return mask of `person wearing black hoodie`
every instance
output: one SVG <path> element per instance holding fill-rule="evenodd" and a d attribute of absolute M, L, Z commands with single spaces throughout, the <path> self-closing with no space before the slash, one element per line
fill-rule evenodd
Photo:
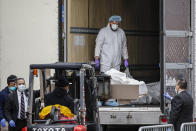
<path fill-rule="evenodd" d="M 74 110 L 74 99 L 68 94 L 69 88 L 69 84 L 70 84 L 68 80 L 64 77 L 59 77 L 56 83 L 55 82 L 55 87 L 54 91 L 47 95 L 46 94 L 45 101 L 45 106 L 53 105 L 57 104 L 61 104 L 60 105 L 68 107 L 71 111 L 73 114 Z"/>

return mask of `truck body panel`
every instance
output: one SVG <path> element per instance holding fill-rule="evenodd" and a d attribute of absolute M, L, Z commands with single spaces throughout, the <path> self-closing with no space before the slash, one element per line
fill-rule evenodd
<path fill-rule="evenodd" d="M 161 111 L 159 107 L 101 107 L 99 108 L 99 112 L 100 124 L 103 125 L 134 125 L 155 124 L 159 124 L 160 122 L 160 115 L 162 115 Z"/>

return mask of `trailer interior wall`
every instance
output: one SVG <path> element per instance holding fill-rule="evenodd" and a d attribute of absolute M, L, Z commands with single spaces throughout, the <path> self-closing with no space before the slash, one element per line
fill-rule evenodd
<path fill-rule="evenodd" d="M 151 65 L 156 65 L 158 68 L 159 60 L 159 1 L 157 0 L 103 0 L 68 0 L 68 35 L 67 50 L 68 58 L 67 58 L 69 62 L 85 62 L 94 60 L 94 56 L 95 40 L 98 32 L 90 33 L 71 32 L 71 28 L 99 29 L 97 31 L 102 28 L 106 26 L 108 22 L 108 18 L 113 15 L 120 15 L 122 18 L 122 22 L 120 23 L 120 27 L 127 31 L 132 33 L 132 35 L 127 35 L 127 42 L 129 57 L 129 65 L 138 65 L 142 66 Z M 134 77 L 138 79 L 142 79 L 151 78 L 155 81 L 159 81 L 159 69 L 147 69 L 142 70 L 134 69 L 130 71 Z M 145 33 L 148 35 L 141 35 Z"/>
<path fill-rule="evenodd" d="M 14 74 L 20 77 L 24 77 L 28 84 L 29 65 L 39 63 L 52 63 L 58 61 L 58 0 L 19 0 L 15 1 L 11 0 L 0 0 L 0 87 L 2 88 L 6 86 L 7 78 L 10 74 Z"/>

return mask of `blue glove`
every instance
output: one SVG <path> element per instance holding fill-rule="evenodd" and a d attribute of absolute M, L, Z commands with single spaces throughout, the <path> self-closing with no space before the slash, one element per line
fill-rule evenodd
<path fill-rule="evenodd" d="M 100 64 L 99 60 L 97 59 L 95 59 L 96 68 L 99 68 Z"/>
<path fill-rule="evenodd" d="M 11 127 L 15 127 L 15 123 L 12 119 L 11 121 L 10 119 L 9 124 Z"/>
<path fill-rule="evenodd" d="M 2 127 L 5 127 L 6 125 L 5 121 L 6 123 L 6 120 L 4 119 L 2 119 L 1 122 L 0 122 Z"/>
<path fill-rule="evenodd" d="M 99 107 L 102 106 L 102 102 L 100 101 L 98 101 L 98 105 Z"/>
<path fill-rule="evenodd" d="M 119 103 L 115 101 L 106 101 L 105 104 L 107 106 L 119 106 Z"/>
<path fill-rule="evenodd" d="M 124 62 L 124 66 L 127 67 L 128 67 L 128 60 L 125 60 Z"/>
<path fill-rule="evenodd" d="M 171 100 L 172 98 L 168 93 L 167 91 L 164 95 L 167 99 Z"/>

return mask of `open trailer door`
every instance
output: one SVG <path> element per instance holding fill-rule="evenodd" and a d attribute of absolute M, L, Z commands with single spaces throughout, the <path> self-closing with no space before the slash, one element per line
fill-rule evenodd
<path fill-rule="evenodd" d="M 160 31 L 161 57 L 161 109 L 163 113 L 167 113 L 165 111 L 165 100 L 164 95 L 163 97 L 164 92 L 168 92 L 171 96 L 175 95 L 175 88 L 176 80 L 180 78 L 184 78 L 187 80 L 188 84 L 188 88 L 190 92 L 192 92 L 191 77 L 192 66 L 191 55 L 192 40 L 191 23 L 191 0 L 160 0 L 160 7 L 161 5 L 160 11 L 161 15 L 160 22 L 160 27 L 161 33 Z"/>

